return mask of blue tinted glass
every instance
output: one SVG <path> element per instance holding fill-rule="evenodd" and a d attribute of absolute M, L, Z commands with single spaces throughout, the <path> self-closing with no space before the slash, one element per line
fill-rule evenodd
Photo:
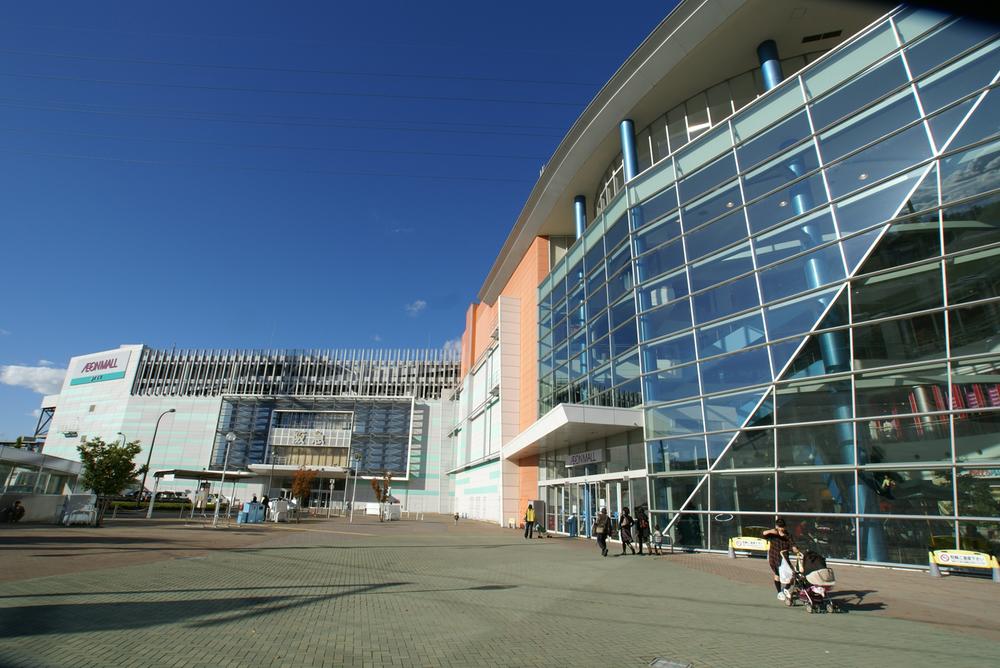
<path fill-rule="evenodd" d="M 670 275 L 641 286 L 638 291 L 640 310 L 647 310 L 688 295 L 686 273 L 682 270 Z"/>
<path fill-rule="evenodd" d="M 617 219 L 613 225 L 609 227 L 604 237 L 605 247 L 609 249 L 614 248 L 619 243 L 624 240 L 628 233 L 628 228 L 627 215 L 624 214 Z"/>
<path fill-rule="evenodd" d="M 886 221 L 896 216 L 912 191 L 928 168 L 922 168 L 882 184 L 858 196 L 852 197 L 836 205 L 836 213 L 841 235 L 846 235 Z"/>
<path fill-rule="evenodd" d="M 733 282 L 694 296 L 695 319 L 700 323 L 715 319 L 758 305 L 759 301 L 756 282 L 752 275 Z"/>
<path fill-rule="evenodd" d="M 951 156 L 941 162 L 941 193 L 943 202 L 949 202 L 980 194 L 998 186 L 998 175 L 996 166 L 1000 157 L 1000 142 L 992 142 Z M 961 138 L 964 129 L 958 134 Z"/>
<path fill-rule="evenodd" d="M 558 304 L 562 301 L 566 294 L 566 289 L 565 280 L 554 281 L 551 297 L 553 304 Z"/>
<path fill-rule="evenodd" d="M 727 153 L 721 157 L 698 171 L 684 178 L 677 184 L 680 194 L 681 203 L 685 203 L 727 180 L 736 176 L 736 164 L 732 153 Z"/>
<path fill-rule="evenodd" d="M 932 130 L 941 145 L 948 139 L 958 123 L 964 121 L 960 130 L 947 147 L 948 150 L 955 150 L 974 142 L 997 134 L 1000 130 L 1000 93 L 994 88 L 975 109 L 969 119 L 965 120 L 966 113 L 962 113 L 960 118 L 953 118 L 953 124 L 949 132 L 935 123 L 936 118 L 931 120 Z M 972 100 L 959 106 L 958 111 L 968 112 L 972 104 Z M 946 132 L 943 138 L 939 138 L 941 134 Z M 946 111 L 942 116 L 950 114 Z"/>
<path fill-rule="evenodd" d="M 902 171 L 931 156 L 932 152 L 925 129 L 921 123 L 907 130 L 866 149 L 827 169 L 827 178 L 832 198 L 837 198 L 890 175 Z"/>
<path fill-rule="evenodd" d="M 605 252 L 603 244 L 599 238 L 593 248 L 589 249 L 585 255 L 584 264 L 588 273 L 592 272 L 602 266 L 604 258 Z"/>
<path fill-rule="evenodd" d="M 885 136 L 919 117 L 918 109 L 912 93 L 906 92 L 895 96 L 884 102 L 853 117 L 833 130 L 820 136 L 820 150 L 824 161 L 828 163 L 850 152 Z"/>
<path fill-rule="evenodd" d="M 770 340 L 776 340 L 806 332 L 813 328 L 836 294 L 837 290 L 832 289 L 765 308 L 765 316 Z"/>
<path fill-rule="evenodd" d="M 623 358 L 614 360 L 613 365 L 613 380 L 616 385 L 628 380 L 638 377 L 640 372 L 639 361 L 639 355 L 637 353 Z"/>
<path fill-rule="evenodd" d="M 814 145 L 810 142 L 790 153 L 768 163 L 753 172 L 747 174 L 744 178 L 744 194 L 747 200 L 752 200 L 820 167 Z"/>
<path fill-rule="evenodd" d="M 571 380 L 577 380 L 586 373 L 586 355 L 578 355 L 570 360 L 568 365 L 569 375 Z"/>
<path fill-rule="evenodd" d="M 736 354 L 700 363 L 703 391 L 707 393 L 722 392 L 763 383 L 770 382 L 771 378 L 769 362 L 766 347 L 745 351 Z"/>
<path fill-rule="evenodd" d="M 611 278 L 607 284 L 608 296 L 609 301 L 614 301 L 633 287 L 633 277 L 631 265 L 627 265 L 621 272 Z"/>
<path fill-rule="evenodd" d="M 983 41 L 996 34 L 997 30 L 996 26 L 970 18 L 959 18 L 958 20 L 941 28 L 906 50 L 908 63 L 915 79 L 942 62 Z"/>
<path fill-rule="evenodd" d="M 611 345 L 609 337 L 592 343 L 588 349 L 591 368 L 596 368 L 607 362 L 611 359 Z"/>
<path fill-rule="evenodd" d="M 853 273 L 856 268 L 869 252 L 889 225 L 886 224 L 872 231 L 847 239 L 842 242 L 843 249 L 849 272 Z"/>
<path fill-rule="evenodd" d="M 771 350 L 772 359 L 776 372 L 780 374 L 791 358 L 796 352 L 804 338 L 797 338 L 772 345 Z"/>
<path fill-rule="evenodd" d="M 653 221 L 671 210 L 676 209 L 678 205 L 675 188 L 672 186 L 644 202 L 639 206 L 634 208 L 634 227 L 638 229 L 642 225 Z"/>
<path fill-rule="evenodd" d="M 581 259 L 568 269 L 566 274 L 567 288 L 570 291 L 581 281 L 584 275 L 582 259 Z"/>
<path fill-rule="evenodd" d="M 638 341 L 636 326 L 634 321 L 628 323 L 611 333 L 612 354 L 617 355 L 630 349 L 636 345 Z"/>
<path fill-rule="evenodd" d="M 738 187 L 735 183 L 722 190 L 692 204 L 687 205 L 682 211 L 683 226 L 685 231 L 690 231 L 707 222 L 741 205 L 742 201 Z"/>
<path fill-rule="evenodd" d="M 611 369 L 610 365 L 593 372 L 590 377 L 590 382 L 591 388 L 594 393 L 598 393 L 606 390 L 612 387 Z"/>
<path fill-rule="evenodd" d="M 830 210 L 824 210 L 756 238 L 754 244 L 758 267 L 763 267 L 837 238 Z"/>
<path fill-rule="evenodd" d="M 699 357 L 703 359 L 709 357 L 739 350 L 765 341 L 763 316 L 757 311 L 750 314 L 721 324 L 699 329 L 697 336 Z"/>
<path fill-rule="evenodd" d="M 665 369 L 643 377 L 643 388 L 646 402 L 671 401 L 699 395 L 699 391 L 697 367 L 694 363 L 686 366 Z"/>
<path fill-rule="evenodd" d="M 553 327 L 552 335 L 553 345 L 558 345 L 567 339 L 567 320 L 564 318 Z"/>
<path fill-rule="evenodd" d="M 731 249 L 691 266 L 689 270 L 692 291 L 704 289 L 733 277 L 753 270 L 753 264 L 749 242 L 738 247 Z"/>
<path fill-rule="evenodd" d="M 962 59 L 918 84 L 918 92 L 925 111 L 928 115 L 954 101 L 989 84 L 1000 68 L 1000 42 L 995 42 L 981 50 Z"/>
<path fill-rule="evenodd" d="M 682 300 L 639 316 L 639 325 L 644 341 L 658 338 L 691 326 L 691 319 L 690 306 L 687 300 Z"/>
<path fill-rule="evenodd" d="M 834 244 L 769 268 L 760 273 L 761 291 L 765 302 L 773 301 L 784 297 L 814 289 L 845 277 L 843 262 L 838 245 Z"/>
<path fill-rule="evenodd" d="M 602 312 L 589 323 L 590 335 L 591 340 L 597 340 L 608 334 L 609 330 L 607 312 Z"/>
<path fill-rule="evenodd" d="M 704 405 L 707 431 L 718 431 L 742 427 L 746 422 L 751 413 L 760 401 L 766 390 L 756 390 L 751 392 L 704 398 Z"/>
<path fill-rule="evenodd" d="M 646 228 L 637 233 L 634 241 L 636 254 L 640 254 L 656 247 L 670 240 L 677 239 L 680 235 L 680 228 L 679 217 L 675 214 L 669 218 Z"/>
<path fill-rule="evenodd" d="M 553 364 L 557 366 L 562 364 L 566 362 L 568 358 L 567 351 L 567 346 L 564 342 L 564 344 L 556 346 L 553 352 Z"/>
<path fill-rule="evenodd" d="M 810 130 L 805 111 L 801 111 L 771 128 L 757 137 L 738 148 L 737 152 L 741 169 L 745 170 L 771 157 L 809 135 Z"/>
<path fill-rule="evenodd" d="M 663 370 L 677 366 L 695 359 L 694 340 L 692 334 L 688 333 L 667 340 L 643 346 L 643 359 L 646 371 Z"/>
<path fill-rule="evenodd" d="M 586 330 L 579 330 L 578 333 L 572 334 L 568 344 L 567 355 L 571 357 L 585 350 L 586 348 Z"/>
<path fill-rule="evenodd" d="M 743 210 L 738 210 L 731 214 L 715 221 L 689 234 L 685 241 L 689 261 L 695 260 L 707 254 L 734 243 L 747 236 L 747 229 L 745 216 Z"/>
<path fill-rule="evenodd" d="M 597 291 L 588 298 L 587 305 L 588 317 L 592 317 L 604 309 L 607 305 L 607 300 L 606 293 L 602 285 Z"/>
<path fill-rule="evenodd" d="M 612 251 L 607 260 L 607 270 L 608 274 L 614 274 L 622 267 L 629 263 L 631 256 L 628 244 L 624 244 Z"/>
<path fill-rule="evenodd" d="M 819 130 L 847 116 L 858 109 L 894 89 L 906 84 L 908 80 L 901 58 L 897 55 L 816 102 L 812 105 L 811 112 L 815 128 Z"/>
<path fill-rule="evenodd" d="M 660 248 L 638 258 L 636 264 L 639 280 L 645 281 L 680 267 L 684 264 L 684 253 L 681 243 L 676 242 Z"/>
<path fill-rule="evenodd" d="M 747 210 L 751 231 L 756 232 L 766 230 L 815 206 L 823 205 L 827 200 L 825 188 L 820 174 L 815 174 L 811 176 L 748 206 Z"/>
<path fill-rule="evenodd" d="M 610 307 L 611 327 L 614 329 L 635 317 L 635 306 L 633 298 L 630 296 Z"/>
<path fill-rule="evenodd" d="M 603 284 L 605 280 L 605 273 L 602 268 L 588 277 L 586 287 L 588 295 L 593 295 L 603 289 Z"/>
<path fill-rule="evenodd" d="M 646 438 L 650 440 L 684 434 L 703 432 L 704 426 L 700 401 L 689 402 L 653 408 L 646 411 Z"/>

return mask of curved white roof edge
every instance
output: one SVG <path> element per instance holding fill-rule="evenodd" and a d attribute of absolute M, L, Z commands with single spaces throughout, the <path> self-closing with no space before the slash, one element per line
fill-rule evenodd
<path fill-rule="evenodd" d="M 722 24 L 748 0 L 691 0 L 681 2 L 637 48 L 587 106 L 559 144 L 536 183 L 483 284 L 478 294 L 479 301 L 492 304 L 496 299 L 572 177 L 589 160 L 596 146 L 617 130 L 618 125 L 651 88 L 662 79 L 691 49 Z"/>

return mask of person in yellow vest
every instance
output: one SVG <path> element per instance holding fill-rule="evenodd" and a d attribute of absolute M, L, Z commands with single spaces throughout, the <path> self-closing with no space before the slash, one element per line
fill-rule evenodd
<path fill-rule="evenodd" d="M 524 517 L 524 524 L 525 528 L 524 533 L 524 538 L 528 539 L 533 537 L 533 532 L 535 521 L 535 512 L 532 504 L 528 504 Z"/>

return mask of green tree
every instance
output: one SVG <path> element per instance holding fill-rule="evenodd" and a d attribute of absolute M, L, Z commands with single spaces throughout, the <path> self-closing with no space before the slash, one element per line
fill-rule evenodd
<path fill-rule="evenodd" d="M 80 482 L 82 486 L 91 490 L 98 496 L 98 510 L 95 525 L 101 526 L 104 515 L 114 496 L 118 495 L 142 473 L 144 468 L 137 466 L 134 460 L 141 450 L 138 440 L 122 445 L 116 443 L 107 443 L 98 437 L 78 446 L 78 450 L 83 466 Z"/>
<path fill-rule="evenodd" d="M 299 512 L 296 513 L 296 521 L 298 522 L 301 511 L 305 506 L 304 500 L 308 498 L 311 493 L 313 487 L 313 483 L 317 475 L 316 471 L 300 467 L 293 475 L 291 490 L 292 494 L 298 501 Z"/>
<path fill-rule="evenodd" d="M 376 500 L 380 505 L 379 511 L 380 521 L 384 521 L 385 511 L 385 504 L 389 502 L 392 478 L 392 472 L 384 472 L 382 479 L 372 478 L 371 485 L 375 495 Z"/>

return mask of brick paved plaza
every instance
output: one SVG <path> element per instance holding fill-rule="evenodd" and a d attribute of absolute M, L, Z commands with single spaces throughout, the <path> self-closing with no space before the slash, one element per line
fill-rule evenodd
<path fill-rule="evenodd" d="M 117 521 L 102 529 L 39 527 L 1 528 L 0 540 L 5 568 L 0 577 L 0 666 L 643 666 L 658 656 L 702 666 L 974 666 L 995 665 L 1000 647 L 1000 585 L 968 578 L 933 580 L 925 574 L 839 566 L 838 583 L 850 613 L 814 616 L 776 602 L 764 561 L 708 555 L 601 558 L 591 542 L 558 538 L 526 541 L 516 532 L 480 523 L 428 517 L 424 522 L 315 521 L 298 525 L 216 530 L 174 522 Z"/>

